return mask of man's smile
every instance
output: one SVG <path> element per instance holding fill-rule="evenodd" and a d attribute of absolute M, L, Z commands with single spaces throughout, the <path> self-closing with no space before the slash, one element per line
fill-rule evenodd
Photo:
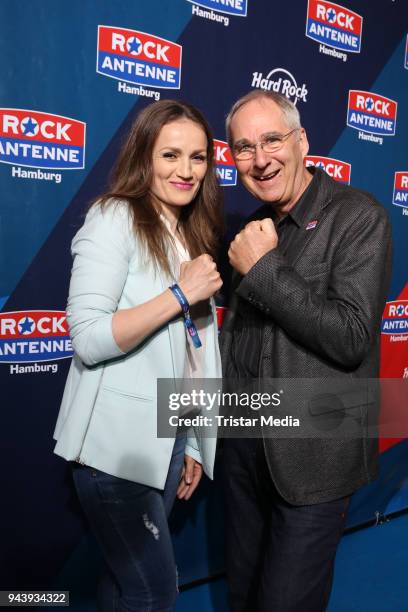
<path fill-rule="evenodd" d="M 265 182 L 263 181 L 268 181 L 275 178 L 280 172 L 280 169 L 277 170 L 266 175 L 253 175 L 253 178 L 258 181 Z"/>

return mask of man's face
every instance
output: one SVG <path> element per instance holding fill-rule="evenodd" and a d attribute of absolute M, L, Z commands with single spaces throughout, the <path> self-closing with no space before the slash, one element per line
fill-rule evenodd
<path fill-rule="evenodd" d="M 311 174 L 304 168 L 304 158 L 308 151 L 308 144 L 304 128 L 295 131 L 285 139 L 280 149 L 273 153 L 265 153 L 258 144 L 254 157 L 248 160 L 235 160 L 238 172 L 242 182 L 251 194 L 263 201 L 273 203 L 277 211 L 287 212 L 298 200 L 311 179 Z M 239 109 L 233 117 L 230 125 L 232 140 L 232 149 L 234 154 L 234 145 L 240 145 L 245 144 L 252 145 L 267 138 L 283 136 L 291 131 L 280 108 L 271 100 L 260 98 L 249 102 Z"/>

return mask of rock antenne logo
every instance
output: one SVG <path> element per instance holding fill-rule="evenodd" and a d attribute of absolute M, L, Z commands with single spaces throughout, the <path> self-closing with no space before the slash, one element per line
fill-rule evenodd
<path fill-rule="evenodd" d="M 74 119 L 43 112 L 24 109 L 2 108 L 0 112 L 0 162 L 38 168 L 53 169 L 84 169 L 86 123 Z"/>
<path fill-rule="evenodd" d="M 399 335 L 403 336 L 401 339 L 408 339 L 408 305 L 408 300 L 397 300 L 395 301 L 387 302 L 384 310 L 381 329 L 383 334 Z M 404 338 L 405 335 L 407 338 Z"/>
<path fill-rule="evenodd" d="M 347 125 L 352 128 L 376 135 L 387 136 L 391 136 L 395 135 L 397 110 L 397 102 L 383 96 L 375 93 L 357 90 L 350 90 L 348 100 Z"/>
<path fill-rule="evenodd" d="M 394 177 L 393 203 L 393 204 L 397 206 L 403 207 L 408 210 L 408 171 L 396 171 Z"/>
<path fill-rule="evenodd" d="M 72 357 L 73 353 L 64 311 L 33 310 L 29 311 L 8 312 L 0 313 L 0 363 L 14 363 L 52 361 Z"/>
<path fill-rule="evenodd" d="M 220 186 L 235 186 L 237 182 L 237 172 L 231 152 L 227 142 L 214 139 L 214 154 L 216 167 L 216 171 Z"/>
<path fill-rule="evenodd" d="M 347 8 L 329 1 L 323 0 L 309 0 L 308 3 L 306 27 L 306 36 L 320 43 L 326 44 L 333 48 L 352 53 L 359 53 L 361 49 L 362 28 L 363 20 L 361 16 Z"/>
<path fill-rule="evenodd" d="M 305 163 L 306 167 L 315 166 L 323 170 L 336 181 L 349 185 L 351 176 L 351 165 L 346 162 L 332 158 L 320 156 L 308 155 L 305 158 Z"/>
<path fill-rule="evenodd" d="M 97 62 L 97 72 L 108 77 L 127 82 L 157 88 L 180 89 L 181 71 L 182 47 L 174 42 L 140 31 L 101 25 L 98 29 Z"/>
<path fill-rule="evenodd" d="M 220 12 L 236 16 L 241 16 L 245 17 L 247 14 L 247 0 L 186 0 L 193 4 L 207 8 L 212 9 L 217 12 Z"/>

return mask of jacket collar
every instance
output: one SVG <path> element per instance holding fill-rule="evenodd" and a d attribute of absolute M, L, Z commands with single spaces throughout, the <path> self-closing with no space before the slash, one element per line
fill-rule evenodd
<path fill-rule="evenodd" d="M 315 188 L 306 195 L 311 200 L 304 203 L 305 208 L 301 223 L 298 230 L 293 238 L 287 251 L 286 256 L 292 265 L 295 265 L 302 255 L 308 243 L 311 239 L 323 216 L 326 207 L 331 201 L 333 196 L 334 182 L 325 172 L 318 168 L 308 168 L 313 176 L 313 184 L 315 181 Z"/>

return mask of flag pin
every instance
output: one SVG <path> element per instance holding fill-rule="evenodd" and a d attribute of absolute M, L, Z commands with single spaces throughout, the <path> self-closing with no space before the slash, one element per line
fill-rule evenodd
<path fill-rule="evenodd" d="M 317 225 L 318 221 L 317 220 L 313 220 L 309 222 L 306 227 L 306 230 L 310 230 L 315 228 Z"/>

